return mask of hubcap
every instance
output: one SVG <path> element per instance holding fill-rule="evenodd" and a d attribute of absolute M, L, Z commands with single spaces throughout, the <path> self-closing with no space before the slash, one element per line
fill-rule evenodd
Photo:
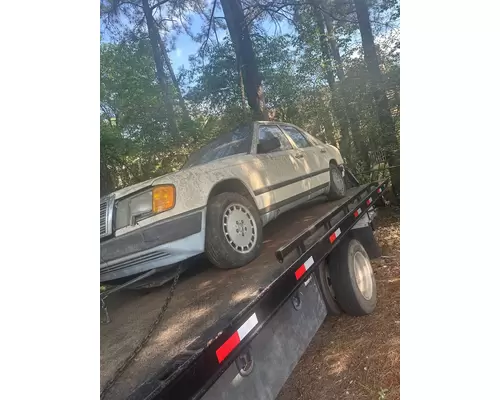
<path fill-rule="evenodd" d="M 248 253 L 253 249 L 256 243 L 256 222 L 249 210 L 245 206 L 238 204 L 230 204 L 225 210 L 223 214 L 223 219 L 222 223 L 223 227 L 223 231 L 227 241 L 238 253 Z"/>
<path fill-rule="evenodd" d="M 373 293 L 373 281 L 372 274 L 373 274 L 370 262 L 363 253 L 357 251 L 354 255 L 354 271 L 356 283 L 358 288 L 362 295 L 366 300 L 371 300 Z"/>

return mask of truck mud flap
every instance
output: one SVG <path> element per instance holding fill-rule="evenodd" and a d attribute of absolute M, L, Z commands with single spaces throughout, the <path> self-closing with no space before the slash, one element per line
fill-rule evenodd
<path fill-rule="evenodd" d="M 359 241 L 363 246 L 367 252 L 368 256 L 373 260 L 382 256 L 382 252 L 374 236 L 374 230 L 372 222 L 375 216 L 375 213 L 373 209 L 369 209 L 352 229 L 351 228 L 350 235 L 351 237 Z"/>

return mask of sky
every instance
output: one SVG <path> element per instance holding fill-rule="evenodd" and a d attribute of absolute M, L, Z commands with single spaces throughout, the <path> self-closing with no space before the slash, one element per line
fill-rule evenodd
<path fill-rule="evenodd" d="M 189 56 L 196 54 L 201 44 L 192 40 L 190 36 L 184 33 L 180 33 L 175 40 L 175 49 L 170 54 L 171 60 L 176 73 L 183 64 L 186 69 L 189 65 Z M 192 33 L 195 35 L 200 33 L 204 23 L 201 17 L 197 14 L 190 15 Z M 222 31 L 219 35 L 219 40 L 223 38 Z"/>
<path fill-rule="evenodd" d="M 202 44 L 196 42 L 186 33 L 175 34 L 175 48 L 169 52 L 170 58 L 175 72 L 178 73 L 182 66 L 189 68 L 189 56 L 196 54 Z M 281 22 L 278 30 L 273 22 L 269 21 L 264 21 L 261 25 L 268 35 L 292 33 L 293 27 L 286 21 Z M 200 15 L 194 12 L 189 15 L 191 33 L 195 36 L 205 30 L 206 23 Z M 217 30 L 219 41 L 223 40 L 228 33 L 219 29 Z M 102 42 L 109 42 L 110 38 L 103 30 L 101 24 Z M 219 6 L 215 12 L 214 17 L 223 18 L 223 13 Z M 384 34 L 375 38 L 376 42 L 383 40 L 385 35 Z M 125 25 L 127 21 L 121 17 L 121 20 Z M 212 31 L 211 37 L 214 41 L 215 39 Z M 360 37 L 358 37 L 357 42 L 361 42 Z M 362 56 L 359 51 L 357 56 Z M 172 39 L 172 33 L 168 35 Z M 354 39 L 356 42 L 356 35 L 355 34 Z"/>
<path fill-rule="evenodd" d="M 178 72 L 181 66 L 189 67 L 189 56 L 196 54 L 202 44 L 196 42 L 186 33 L 175 34 L 175 48 L 169 54 L 175 72 Z M 189 14 L 191 32 L 194 36 L 202 32 L 206 24 L 202 17 L 196 13 Z M 263 29 L 270 35 L 275 34 L 276 26 L 271 22 L 264 22 L 262 25 Z M 280 25 L 281 30 L 276 32 L 278 34 L 284 34 L 292 32 L 292 27 L 286 22 L 282 22 Z M 104 30 L 101 23 L 101 42 L 110 42 L 111 40 L 108 34 Z M 217 31 L 219 41 L 222 41 L 225 37 L 227 33 L 219 29 Z M 224 17 L 222 12 L 219 8 L 214 15 L 216 17 Z M 126 21 L 121 17 L 121 22 L 126 23 Z M 213 33 L 211 33 L 211 38 L 215 40 Z"/>

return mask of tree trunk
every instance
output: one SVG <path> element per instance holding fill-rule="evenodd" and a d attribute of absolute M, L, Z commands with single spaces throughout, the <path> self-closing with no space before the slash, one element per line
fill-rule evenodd
<path fill-rule="evenodd" d="M 165 72 L 162 56 L 162 45 L 160 36 L 150 8 L 148 0 L 142 0 L 143 10 L 146 20 L 148 31 L 148 35 L 152 49 L 153 56 L 156 68 L 157 79 L 164 93 L 167 113 L 170 124 L 174 134 L 178 133 L 177 123 L 176 122 L 175 113 L 169 86 L 168 78 Z"/>
<path fill-rule="evenodd" d="M 176 93 L 175 93 L 177 97 L 182 111 L 183 117 L 186 121 L 191 119 L 190 118 L 186 105 L 181 92 L 179 83 L 177 79 L 174 71 L 164 43 L 160 37 L 160 44 L 162 51 L 163 58 L 169 72 L 170 78 L 173 84 Z"/>
<path fill-rule="evenodd" d="M 369 157 L 368 148 L 362 137 L 359 121 L 355 107 L 351 103 L 350 95 L 345 89 L 345 74 L 342 61 L 337 43 L 335 38 L 333 22 L 331 16 L 324 12 L 323 15 L 328 36 L 329 47 L 334 61 L 335 70 L 339 83 L 342 101 L 346 113 L 354 143 L 358 152 L 359 152 L 364 163 L 369 167 Z M 345 138 L 341 137 L 341 151 L 347 155 L 350 154 L 350 147 L 349 138 Z"/>
<path fill-rule="evenodd" d="M 366 64 L 370 79 L 382 136 L 382 141 L 389 166 L 391 167 L 391 178 L 395 195 L 399 198 L 399 186 L 400 182 L 399 169 L 399 146 L 394 121 L 392 117 L 386 93 L 383 86 L 383 80 L 376 52 L 373 35 L 369 19 L 369 12 L 366 0 L 354 0 L 354 3 L 362 40 L 364 59 Z"/>
<path fill-rule="evenodd" d="M 340 134 L 340 141 L 343 147 L 342 152 L 346 157 L 349 152 L 349 123 L 344 111 L 334 106 L 336 92 L 335 83 L 335 78 L 329 45 L 325 32 L 325 22 L 322 13 L 319 8 L 314 8 L 314 15 L 318 30 L 319 30 L 319 37 L 324 69 L 326 73 L 328 85 L 329 85 L 331 94 L 331 105 L 333 109 L 333 113 L 339 122 Z"/>
<path fill-rule="evenodd" d="M 243 77 L 243 74 L 240 61 L 238 55 L 236 57 L 236 61 L 239 79 L 239 84 L 241 93 L 242 109 L 246 111 L 246 106 L 245 89 Z"/>
<path fill-rule="evenodd" d="M 258 120 L 268 120 L 269 116 L 265 106 L 264 94 L 261 77 L 258 68 L 255 54 L 250 37 L 248 25 L 246 23 L 242 6 L 241 0 L 220 0 L 230 35 L 237 57 L 241 63 L 241 71 L 248 103 L 254 114 L 254 118 Z"/>

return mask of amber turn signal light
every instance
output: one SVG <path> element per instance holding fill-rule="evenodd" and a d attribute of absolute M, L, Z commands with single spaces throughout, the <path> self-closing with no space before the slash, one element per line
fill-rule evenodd
<path fill-rule="evenodd" d="M 175 200 L 176 194 L 175 186 L 171 185 L 155 186 L 152 192 L 152 209 L 153 213 L 157 213 L 169 210 L 173 208 L 175 204 Z"/>

